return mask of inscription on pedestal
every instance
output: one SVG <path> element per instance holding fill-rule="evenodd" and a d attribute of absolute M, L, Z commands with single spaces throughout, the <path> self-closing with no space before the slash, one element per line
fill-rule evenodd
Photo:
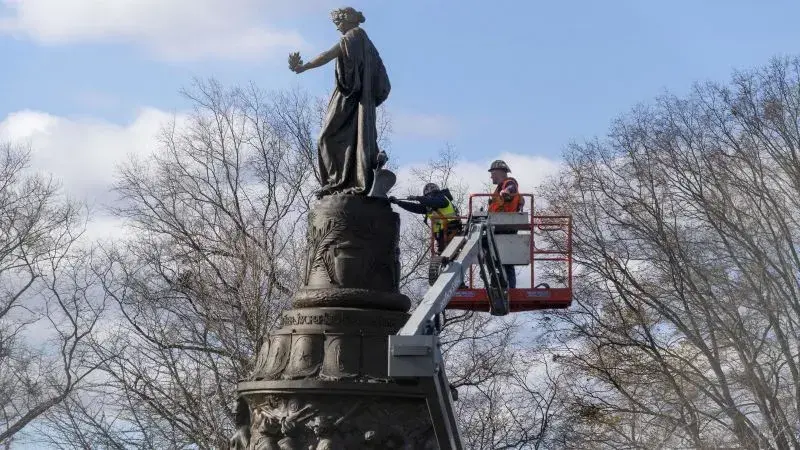
<path fill-rule="evenodd" d="M 395 316 L 368 311 L 358 312 L 338 310 L 311 309 L 309 310 L 290 310 L 284 313 L 282 317 L 282 323 L 283 327 L 303 326 L 321 326 L 363 328 L 384 328 L 392 330 L 397 330 L 404 324 L 408 317 L 406 314 L 400 314 Z"/>

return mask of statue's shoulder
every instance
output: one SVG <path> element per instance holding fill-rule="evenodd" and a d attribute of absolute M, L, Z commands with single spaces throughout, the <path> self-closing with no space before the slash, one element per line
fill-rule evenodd
<path fill-rule="evenodd" d="M 341 45 L 351 50 L 347 53 L 351 53 L 357 49 L 362 49 L 370 46 L 371 42 L 367 36 L 365 31 L 359 27 L 354 28 L 349 30 L 341 37 L 340 44 Z"/>
<path fill-rule="evenodd" d="M 357 26 L 347 31 L 344 35 L 342 39 L 353 40 L 368 40 L 367 32 L 360 27 Z"/>

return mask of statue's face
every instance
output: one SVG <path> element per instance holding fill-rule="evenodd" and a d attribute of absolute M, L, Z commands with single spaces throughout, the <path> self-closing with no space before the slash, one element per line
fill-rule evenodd
<path fill-rule="evenodd" d="M 336 19 L 335 18 L 334 23 L 337 29 L 340 33 L 344 34 L 348 31 L 357 26 L 357 24 L 344 19 Z"/>
<path fill-rule="evenodd" d="M 317 422 L 311 427 L 314 433 L 318 438 L 324 434 L 328 434 L 330 431 L 331 425 L 330 421 L 321 417 L 317 419 Z"/>
<path fill-rule="evenodd" d="M 261 432 L 265 434 L 272 435 L 277 434 L 280 430 L 280 423 L 278 419 L 273 417 L 266 417 L 261 427 Z"/>

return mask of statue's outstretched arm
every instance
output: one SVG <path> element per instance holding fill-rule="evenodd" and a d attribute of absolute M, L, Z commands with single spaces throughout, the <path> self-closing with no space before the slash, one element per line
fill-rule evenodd
<path fill-rule="evenodd" d="M 332 48 L 322 53 L 307 63 L 298 65 L 294 70 L 296 73 L 300 73 L 304 71 L 322 66 L 335 59 L 339 56 L 341 51 L 338 41 Z"/>

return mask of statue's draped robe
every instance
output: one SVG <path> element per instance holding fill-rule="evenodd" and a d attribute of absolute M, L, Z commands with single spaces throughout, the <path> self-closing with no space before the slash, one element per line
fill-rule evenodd
<path fill-rule="evenodd" d="M 363 29 L 355 27 L 342 36 L 339 44 L 341 52 L 336 62 L 336 85 L 330 100 L 325 121 L 320 136 L 318 148 L 319 156 L 318 161 L 320 179 L 323 185 L 321 195 L 334 193 L 367 194 L 372 185 L 378 154 L 376 118 L 376 108 L 387 99 L 391 88 L 387 73 L 379 54 Z"/>

